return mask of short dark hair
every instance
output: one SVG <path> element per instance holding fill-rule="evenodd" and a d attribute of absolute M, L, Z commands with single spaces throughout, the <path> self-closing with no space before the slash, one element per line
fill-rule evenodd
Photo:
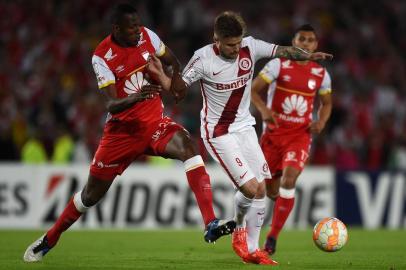
<path fill-rule="evenodd" d="M 314 32 L 315 35 L 316 33 L 316 32 L 312 25 L 310 24 L 304 24 L 300 26 L 294 31 L 294 37 L 298 32 L 303 31 L 310 32 Z"/>
<path fill-rule="evenodd" d="M 121 3 L 114 6 L 114 7 L 111 14 L 111 23 L 114 24 L 119 24 L 124 15 L 129 14 L 137 13 L 137 9 L 135 7 L 128 3 Z"/>
<path fill-rule="evenodd" d="M 225 11 L 216 17 L 214 27 L 214 33 L 220 38 L 235 37 L 239 37 L 245 35 L 246 29 L 246 25 L 241 15 L 232 11 Z"/>

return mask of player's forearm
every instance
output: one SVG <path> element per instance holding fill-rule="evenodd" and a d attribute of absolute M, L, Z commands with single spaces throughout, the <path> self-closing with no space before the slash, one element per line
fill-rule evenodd
<path fill-rule="evenodd" d="M 323 125 L 325 125 L 329 119 L 331 115 L 332 109 L 332 104 L 330 103 L 326 104 L 322 104 L 320 108 L 319 107 L 318 115 L 319 121 L 323 123 Z"/>
<path fill-rule="evenodd" d="M 251 96 L 251 101 L 259 112 L 263 115 L 268 109 L 265 103 L 262 99 L 260 95 L 255 91 L 252 91 Z"/>
<path fill-rule="evenodd" d="M 177 103 L 185 98 L 188 86 L 187 85 L 183 79 L 180 73 L 174 73 L 172 77 L 171 83 L 170 90 L 173 94 L 176 100 Z"/>
<path fill-rule="evenodd" d="M 309 53 L 304 50 L 297 47 L 289 46 L 278 46 L 278 47 L 275 53 L 275 57 L 280 58 L 286 58 L 294 60 L 309 60 L 310 58 L 310 53 Z"/>
<path fill-rule="evenodd" d="M 158 77 L 158 81 L 161 86 L 162 86 L 163 90 L 168 91 L 170 90 L 171 84 L 171 78 L 169 77 L 164 73 L 163 73 Z"/>
<path fill-rule="evenodd" d="M 106 106 L 108 111 L 113 114 L 119 113 L 128 109 L 138 102 L 145 100 L 147 95 L 154 95 L 150 92 L 146 93 L 141 92 L 139 93 L 130 95 L 124 98 L 119 99 L 117 98 L 111 98 L 107 101 Z"/>
<path fill-rule="evenodd" d="M 108 111 L 113 114 L 119 113 L 129 108 L 134 105 L 137 102 L 131 95 L 127 97 L 122 99 L 111 99 L 107 102 L 106 106 Z"/>

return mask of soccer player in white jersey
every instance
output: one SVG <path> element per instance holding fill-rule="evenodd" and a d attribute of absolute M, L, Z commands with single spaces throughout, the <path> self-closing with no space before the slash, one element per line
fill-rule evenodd
<path fill-rule="evenodd" d="M 331 55 L 319 52 L 315 53 L 310 53 L 294 47 L 279 46 L 249 37 L 245 37 L 245 24 L 242 18 L 234 12 L 227 11 L 222 13 L 216 18 L 214 28 L 214 42 L 196 51 L 181 75 L 175 76 L 171 79 L 164 74 L 159 61 L 156 57 L 151 57 L 149 65 L 150 72 L 154 73 L 155 79 L 161 83 L 164 89 L 170 88 L 173 93 L 180 99 L 184 97 L 187 87 L 199 80 L 203 97 L 203 108 L 201 112 L 201 135 L 208 151 L 215 160 L 220 163 L 222 167 L 238 190 L 235 195 L 235 219 L 237 227 L 233 234 L 232 241 L 233 249 L 242 260 L 249 263 L 274 265 L 278 263 L 268 257 L 267 253 L 259 249 L 258 241 L 264 218 L 265 204 L 265 186 L 264 179 L 271 178 L 269 169 L 258 142 L 257 136 L 253 127 L 255 121 L 249 110 L 251 94 L 251 85 L 255 62 L 259 59 L 268 57 L 282 57 L 299 60 L 310 59 L 315 60 L 331 58 Z"/>

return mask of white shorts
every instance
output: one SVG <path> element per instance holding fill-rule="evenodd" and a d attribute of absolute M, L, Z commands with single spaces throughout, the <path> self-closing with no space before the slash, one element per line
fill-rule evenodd
<path fill-rule="evenodd" d="M 254 128 L 250 127 L 249 129 L 241 132 L 230 133 L 214 138 L 202 138 L 207 150 L 215 161 L 219 162 L 236 187 L 240 187 L 255 177 L 261 183 L 264 179 L 270 179 L 271 175 L 269 168 L 259 144 L 257 136 Z"/>

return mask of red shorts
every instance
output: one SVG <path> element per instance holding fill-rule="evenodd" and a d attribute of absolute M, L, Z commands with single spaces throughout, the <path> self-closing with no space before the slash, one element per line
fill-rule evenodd
<path fill-rule="evenodd" d="M 107 122 L 104 128 L 103 136 L 101 140 L 90 167 L 90 174 L 95 177 L 105 180 L 111 180 L 122 173 L 138 156 L 145 154 L 159 156 L 163 155 L 167 144 L 177 131 L 184 128 L 168 117 L 164 117 L 159 121 L 154 123 L 148 124 L 147 128 L 137 128 L 136 124 L 132 123 L 123 123 L 120 121 L 111 121 Z"/>
<path fill-rule="evenodd" d="M 272 135 L 268 132 L 267 132 L 261 136 L 261 147 L 264 153 L 265 157 L 273 176 L 276 177 L 281 176 L 282 172 L 285 167 L 290 166 L 302 171 L 307 160 L 309 156 L 310 147 L 311 143 L 311 136 L 307 133 L 303 133 L 296 135 Z"/>

